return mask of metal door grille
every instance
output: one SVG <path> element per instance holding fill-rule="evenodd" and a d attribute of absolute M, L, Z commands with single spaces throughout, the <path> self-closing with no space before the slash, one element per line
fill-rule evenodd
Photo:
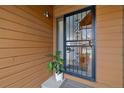
<path fill-rule="evenodd" d="M 95 80 L 95 7 L 93 6 L 91 6 L 84 9 L 68 14 L 64 16 L 64 52 L 65 68 L 65 72 L 72 75 L 87 79 L 91 80 Z"/>

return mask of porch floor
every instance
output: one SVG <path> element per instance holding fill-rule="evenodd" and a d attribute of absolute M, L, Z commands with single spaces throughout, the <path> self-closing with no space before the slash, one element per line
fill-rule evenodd
<path fill-rule="evenodd" d="M 42 88 L 88 88 L 90 87 L 86 85 L 72 80 L 65 78 L 64 77 L 63 81 L 56 81 L 54 74 L 53 76 L 52 76 L 41 85 Z"/>
<path fill-rule="evenodd" d="M 66 78 L 60 87 L 61 88 L 91 88 L 89 86 L 82 84 L 78 82 L 67 79 Z"/>

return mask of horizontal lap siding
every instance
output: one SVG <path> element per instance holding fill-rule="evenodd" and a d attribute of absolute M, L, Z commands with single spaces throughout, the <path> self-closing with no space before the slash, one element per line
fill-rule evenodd
<path fill-rule="evenodd" d="M 58 5 L 60 6 L 56 5 L 57 6 L 54 6 L 53 10 L 54 8 L 54 13 L 53 13 L 55 17 L 58 17 L 63 16 L 63 15 L 68 13 L 71 12 L 84 8 L 86 5 Z"/>
<path fill-rule="evenodd" d="M 50 6 L 0 6 L 0 87 L 40 87 L 40 84 L 48 78 L 50 74 L 47 70 L 47 62 L 51 59 L 46 56 L 53 51 L 53 38 L 52 33 L 53 35 L 52 24 L 52 7 Z M 50 17 L 46 19 L 42 14 L 46 9 L 50 12 Z"/>
<path fill-rule="evenodd" d="M 97 76 L 97 81 L 101 83 L 103 83 L 112 87 L 122 87 L 123 83 L 123 79 L 122 77 L 123 73 L 122 62 L 122 19 L 123 15 L 122 6 L 97 6 L 96 15 L 96 37 L 97 43 L 96 41 L 97 57 Z"/>

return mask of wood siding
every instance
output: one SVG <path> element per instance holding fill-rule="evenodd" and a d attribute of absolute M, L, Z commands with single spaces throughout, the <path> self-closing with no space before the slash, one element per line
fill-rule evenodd
<path fill-rule="evenodd" d="M 50 73 L 48 73 L 47 68 L 47 62 L 51 59 L 46 56 L 48 53 L 52 53 L 53 47 L 53 29 L 52 14 L 53 14 L 52 10 L 52 6 L 0 6 L 0 87 L 40 87 L 40 84 L 49 77 Z M 48 10 L 50 14 L 50 15 L 49 19 L 43 16 L 43 12 L 45 11 Z"/>
<path fill-rule="evenodd" d="M 78 78 L 65 74 L 65 77 L 70 79 L 78 81 L 93 87 L 123 87 L 123 57 L 122 50 L 123 52 L 122 39 L 122 28 L 123 10 L 123 6 L 96 6 L 96 82 L 90 82 L 90 81 Z M 83 8 L 85 6 L 55 6 L 54 9 L 54 22 L 56 22 L 56 18 L 62 16 L 67 13 Z M 54 50 L 57 50 L 55 49 L 56 35 L 56 24 L 54 24 Z"/>
<path fill-rule="evenodd" d="M 96 46 L 97 52 L 97 72 L 95 73 L 99 73 L 97 75 L 97 81 L 113 87 L 123 87 L 123 61 L 122 48 L 123 50 L 122 43 L 122 27 L 123 11 L 122 12 L 123 8 L 122 6 L 97 6 L 96 15 L 97 19 L 96 20 L 96 38 L 97 42 Z"/>

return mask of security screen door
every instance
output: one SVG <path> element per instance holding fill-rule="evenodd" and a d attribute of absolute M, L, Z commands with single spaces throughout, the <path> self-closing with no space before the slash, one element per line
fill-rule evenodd
<path fill-rule="evenodd" d="M 64 17 L 64 51 L 65 69 L 65 73 L 66 73 L 82 78 L 94 81 L 95 79 L 95 6 L 90 6 L 88 7 L 78 11 L 67 14 Z"/>

